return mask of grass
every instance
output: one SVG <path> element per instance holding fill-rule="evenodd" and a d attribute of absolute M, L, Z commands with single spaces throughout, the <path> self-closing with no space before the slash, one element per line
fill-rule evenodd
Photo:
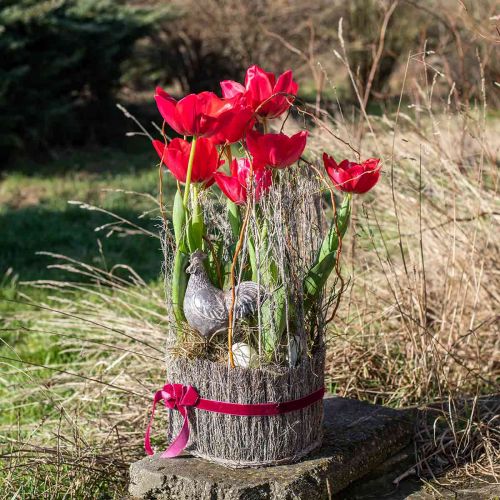
<path fill-rule="evenodd" d="M 168 328 L 160 275 L 162 258 L 157 233 L 156 174 L 154 153 L 139 149 L 128 151 L 101 150 L 66 153 L 42 166 L 26 163 L 4 176 L 0 188 L 2 244 L 0 250 L 0 314 L 2 319 L 0 357 L 0 437 L 2 444 L 0 491 L 23 498 L 60 496 L 63 490 L 69 498 L 121 498 L 125 491 L 127 465 L 142 454 L 141 444 L 152 392 L 162 383 L 164 331 Z M 350 231 L 343 248 L 343 274 L 352 278 L 328 337 L 327 384 L 336 394 L 399 407 L 415 404 L 426 408 L 418 430 L 416 466 L 408 472 L 452 486 L 462 474 L 490 482 L 498 481 L 498 403 L 481 396 L 497 391 L 500 378 L 498 359 L 498 241 L 494 238 L 497 215 L 499 120 L 484 116 L 485 104 L 447 112 L 430 94 L 425 94 L 427 111 L 405 116 L 404 109 L 379 116 L 323 117 L 323 121 L 344 143 L 318 127 L 309 140 L 316 158 L 324 150 L 340 158 L 354 155 L 347 142 L 365 157 L 379 155 L 383 160 L 383 176 L 373 195 L 357 198 Z M 80 200 L 84 205 L 68 204 L 66 200 Z M 41 249 L 56 255 L 35 255 Z"/>
<path fill-rule="evenodd" d="M 3 453 L 8 455 L 15 449 L 20 457 L 32 456 L 29 474 L 23 466 L 15 468 L 16 460 L 1 459 L 0 490 L 9 496 L 14 493 L 23 498 L 52 498 L 60 495 L 61 488 L 75 498 L 107 498 L 120 496 L 124 483 L 125 460 L 117 464 L 112 454 L 105 460 L 95 446 L 96 440 L 83 435 L 78 421 L 80 412 L 88 429 L 94 429 L 90 421 L 104 413 L 116 411 L 114 402 L 108 403 L 105 395 L 94 402 L 71 383 L 87 372 L 96 381 L 106 377 L 105 360 L 114 354 L 107 352 L 98 333 L 86 331 L 80 324 L 66 324 L 59 328 L 51 323 L 52 312 L 27 305 L 28 302 L 54 309 L 68 309 L 68 304 L 85 304 L 91 308 L 102 299 L 120 295 L 98 285 L 100 297 L 96 299 L 95 277 L 88 274 L 89 265 L 105 269 L 116 281 L 127 280 L 130 289 L 141 288 L 130 277 L 129 265 L 144 277 L 150 290 L 160 291 L 161 251 L 159 240 L 126 224 L 119 224 L 107 211 L 153 232 L 157 232 L 157 213 L 151 199 L 122 191 L 156 194 L 155 158 L 148 152 L 126 157 L 117 152 L 97 151 L 91 154 L 68 154 L 44 167 L 34 175 L 25 169 L 6 176 L 1 185 L 0 228 L 2 226 L 0 308 L 1 327 L 0 366 L 0 402 L 0 431 Z M 41 250 L 69 257 L 85 265 L 85 271 L 64 290 L 51 287 L 50 283 L 63 282 L 72 276 L 72 264 L 67 268 L 55 266 L 57 258 L 36 254 Z M 71 429 L 66 442 L 56 445 L 60 451 L 71 441 L 72 451 L 55 458 L 52 446 L 52 429 L 66 425 Z M 64 407 L 66 399 L 83 398 L 77 409 L 68 420 Z M 30 442 L 35 434 L 39 443 L 48 443 L 47 448 L 15 444 Z M 65 157 L 69 164 L 79 164 L 77 172 L 64 168 Z M 88 206 L 68 205 L 67 199 L 84 201 Z M 88 344 L 95 349 L 88 358 L 82 347 Z M 99 205 L 105 212 L 92 209 L 93 204 Z M 133 303 L 132 297 L 127 294 L 127 304 Z"/>
<path fill-rule="evenodd" d="M 155 157 L 148 151 L 141 151 L 134 154 L 104 150 L 91 153 L 67 153 L 56 160 L 36 169 L 28 163 L 20 165 L 18 170 L 5 174 L 0 187 L 0 226 L 2 230 L 2 244 L 0 248 L 0 276 L 11 269 L 10 274 L 24 281 L 47 277 L 46 259 L 36 254 L 42 250 L 67 255 L 86 262 L 112 266 L 117 263 L 132 264 L 149 279 L 157 278 L 159 270 L 158 262 L 159 248 L 158 241 L 141 236 L 137 238 L 120 238 L 118 233 L 111 237 L 106 237 L 113 228 L 105 225 L 113 221 L 109 214 L 93 210 L 86 210 L 67 202 L 74 200 L 98 206 L 144 227 L 154 233 L 157 223 L 154 218 L 143 212 L 151 209 L 151 201 L 142 195 L 132 196 L 123 192 L 132 191 L 156 195 L 156 172 L 154 166 Z M 143 253 L 143 258 L 137 259 L 138 252 Z M 57 278 L 60 274 L 52 273 L 52 277 Z"/>
<path fill-rule="evenodd" d="M 127 266 L 132 266 L 152 288 L 160 290 L 161 252 L 159 240 L 126 224 L 116 224 L 116 219 L 108 211 L 156 235 L 158 222 L 154 204 L 145 194 L 156 195 L 157 185 L 154 154 L 149 150 L 128 153 L 105 149 L 88 152 L 64 152 L 56 159 L 36 167 L 30 163 L 16 165 L 16 170 L 5 174 L 0 186 L 0 226 L 2 230 L 2 244 L 0 248 L 0 297 L 1 338 L 0 356 L 21 360 L 35 365 L 78 369 L 81 360 L 79 351 L 61 346 L 57 335 L 38 331 L 41 312 L 26 302 L 58 308 L 62 297 L 68 298 L 69 293 L 33 285 L 34 280 L 63 281 L 71 276 L 71 271 L 54 265 L 55 257 L 39 254 L 44 251 L 67 256 L 78 262 L 108 270 L 120 265 L 112 274 L 124 277 L 128 275 Z M 50 406 L 30 401 L 0 411 L 0 427 L 7 428 L 20 420 L 27 426 L 51 415 Z M 30 379 L 17 363 L 4 361 L 3 366 L 11 375 L 0 386 L 0 400 L 6 401 L 14 387 L 29 384 Z M 70 301 L 83 303 L 95 301 L 95 295 L 88 289 L 93 277 L 81 275 L 79 289 L 72 291 Z M 50 380 L 53 371 L 33 366 L 27 372 L 36 371 L 36 380 Z M 78 200 L 87 204 L 83 206 L 70 204 L 67 200 Z M 90 208 L 96 205 L 106 211 L 100 211 Z M 75 332 L 70 329 L 65 332 L 71 336 Z M 142 193 L 136 196 L 132 192 Z"/>

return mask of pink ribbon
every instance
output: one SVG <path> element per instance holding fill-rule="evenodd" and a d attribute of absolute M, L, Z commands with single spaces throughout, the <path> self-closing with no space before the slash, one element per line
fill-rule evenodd
<path fill-rule="evenodd" d="M 156 392 L 153 401 L 153 405 L 151 417 L 148 425 L 146 431 L 144 444 L 146 453 L 153 456 L 153 452 L 150 442 L 150 433 L 153 421 L 156 405 L 162 399 L 166 407 L 172 410 L 177 409 L 184 418 L 183 425 L 178 435 L 166 450 L 161 454 L 161 458 L 170 458 L 178 456 L 185 448 L 189 439 L 189 424 L 187 412 L 187 407 L 194 406 L 199 399 L 197 391 L 191 386 L 186 387 L 181 384 L 166 384 L 162 390 Z"/>
<path fill-rule="evenodd" d="M 166 407 L 172 410 L 177 409 L 184 418 L 183 425 L 179 433 L 169 446 L 159 457 L 163 458 L 172 458 L 178 456 L 186 448 L 189 438 L 188 407 L 195 407 L 202 410 L 237 416 L 272 416 L 302 409 L 322 399 L 325 391 L 323 387 L 312 393 L 299 399 L 280 403 L 268 403 L 244 404 L 225 402 L 200 398 L 198 393 L 194 387 L 167 383 L 162 390 L 156 392 L 153 401 L 152 413 L 146 430 L 144 444 L 145 450 L 148 455 L 154 455 L 150 442 L 150 434 L 155 413 L 156 405 L 159 401 L 163 400 Z"/>

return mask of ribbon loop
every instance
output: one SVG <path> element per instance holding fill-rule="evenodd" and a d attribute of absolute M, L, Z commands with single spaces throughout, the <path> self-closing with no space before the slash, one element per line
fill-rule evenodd
<path fill-rule="evenodd" d="M 172 410 L 178 410 L 180 414 L 184 417 L 183 425 L 179 433 L 167 449 L 161 455 L 162 458 L 171 458 L 179 455 L 183 451 L 187 444 L 189 439 L 189 425 L 187 407 L 195 406 L 199 399 L 199 396 L 195 388 L 191 386 L 184 386 L 181 384 L 166 384 L 161 390 L 156 392 L 153 401 L 153 407 L 149 423 L 146 431 L 144 445 L 147 455 L 154 455 L 150 442 L 150 434 L 155 412 L 156 405 L 159 401 L 163 400 L 166 407 Z"/>

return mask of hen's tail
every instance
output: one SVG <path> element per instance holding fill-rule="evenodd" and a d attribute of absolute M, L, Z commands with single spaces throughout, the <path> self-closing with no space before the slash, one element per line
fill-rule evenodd
<path fill-rule="evenodd" d="M 239 319 L 255 313 L 259 305 L 263 303 L 266 297 L 265 289 L 256 283 L 251 281 L 245 281 L 236 286 L 235 293 L 236 300 L 234 308 L 234 315 L 236 319 Z M 231 307 L 232 297 L 231 291 L 226 292 L 226 305 L 228 309 Z"/>

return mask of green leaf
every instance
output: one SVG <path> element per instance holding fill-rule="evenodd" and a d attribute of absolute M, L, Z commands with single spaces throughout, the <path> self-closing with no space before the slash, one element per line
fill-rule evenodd
<path fill-rule="evenodd" d="M 186 222 L 186 213 L 181 192 L 179 188 L 174 196 L 173 217 L 173 222 L 175 239 L 177 248 L 174 259 L 174 263 L 171 286 L 173 313 L 178 324 L 185 321 L 183 306 L 184 297 L 187 286 L 188 278 L 186 271 L 189 262 L 189 258 L 186 240 L 187 233 Z"/>
<path fill-rule="evenodd" d="M 316 259 L 315 264 L 316 264 L 322 260 L 331 253 L 337 250 L 339 240 L 338 237 L 336 224 L 333 218 L 328 232 L 323 241 Z M 350 200 L 351 196 L 345 196 L 342 204 L 337 213 L 337 221 L 338 229 L 342 237 L 345 233 L 347 228 L 351 210 Z"/>
<path fill-rule="evenodd" d="M 250 234 L 248 241 L 248 253 L 250 264 L 251 271 L 251 275 L 250 279 L 253 281 L 257 281 L 258 274 L 256 254 L 253 239 Z"/>
<path fill-rule="evenodd" d="M 189 261 L 189 256 L 185 253 L 177 249 L 174 261 L 174 266 L 171 285 L 172 299 L 173 310 L 175 318 L 178 324 L 186 320 L 183 311 L 183 303 L 188 281 L 188 277 L 186 271 Z"/>
<path fill-rule="evenodd" d="M 261 308 L 262 340 L 264 349 L 266 353 L 271 354 L 277 346 L 286 327 L 286 294 L 284 286 L 280 288 L 272 293 L 272 301 L 268 298 L 263 304 Z"/>
<path fill-rule="evenodd" d="M 192 186 L 192 195 L 193 205 L 190 216 L 187 223 L 186 232 L 187 239 L 190 252 L 192 253 L 197 250 L 203 250 L 203 237 L 205 229 L 203 215 L 201 207 L 198 201 L 198 186 L 194 183 Z"/>
<path fill-rule="evenodd" d="M 207 253 L 206 269 L 212 284 L 218 288 L 223 288 L 224 284 L 224 270 L 221 264 L 222 253 L 223 251 L 223 246 L 220 241 L 212 241 L 212 249 L 207 248 Z M 217 268 L 219 268 L 221 275 L 221 281 L 219 281 L 219 276 L 217 272 Z"/>
<path fill-rule="evenodd" d="M 186 235 L 190 254 L 197 250 L 203 250 L 203 239 L 204 227 L 203 220 L 196 218 L 193 213 L 193 217 L 189 219 L 186 229 Z"/>
<path fill-rule="evenodd" d="M 331 224 L 327 234 L 326 234 L 314 263 L 308 272 L 304 280 L 304 307 L 306 311 L 308 310 L 317 298 L 320 292 L 326 283 L 328 278 L 335 267 L 336 263 L 339 240 L 339 236 L 337 232 L 337 225 L 340 234 L 343 238 L 347 228 L 351 210 L 350 202 L 351 196 L 346 196 L 341 207 L 337 213 L 337 224 L 333 218 Z"/>
<path fill-rule="evenodd" d="M 228 198 L 227 203 L 228 215 L 229 221 L 232 231 L 234 238 L 238 239 L 240 234 L 241 228 L 241 217 L 239 207 Z"/>
<path fill-rule="evenodd" d="M 172 217 L 173 221 L 174 232 L 176 244 L 179 249 L 184 234 L 186 219 L 186 214 L 181 193 L 178 189 L 174 198 L 173 213 Z"/>
<path fill-rule="evenodd" d="M 286 291 L 283 286 L 277 287 L 279 271 L 276 261 L 269 256 L 264 262 L 261 262 L 261 283 L 264 287 L 267 293 L 272 293 L 272 300 L 268 299 L 263 304 L 261 309 L 262 335 L 263 346 L 266 353 L 271 354 L 279 343 L 286 326 Z M 268 226 L 267 221 L 263 220 L 261 228 L 261 242 L 262 248 L 261 255 L 269 255 L 268 250 L 269 241 L 268 236 Z"/>

